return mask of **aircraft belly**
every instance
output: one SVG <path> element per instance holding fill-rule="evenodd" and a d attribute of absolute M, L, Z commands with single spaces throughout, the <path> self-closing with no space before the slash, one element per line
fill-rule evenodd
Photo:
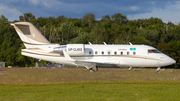
<path fill-rule="evenodd" d="M 72 58 L 79 61 L 80 60 L 85 61 L 89 61 L 99 63 L 103 63 L 107 64 L 105 63 L 110 64 L 117 64 L 120 62 L 118 60 L 120 59 L 116 57 L 117 58 L 112 58 L 98 57 L 87 57 L 89 58 L 85 57 L 74 57 Z"/>
<path fill-rule="evenodd" d="M 120 57 L 113 57 L 109 58 L 105 57 L 93 57 L 86 59 L 88 58 L 82 57 L 75 57 L 72 59 L 79 60 L 88 61 L 96 63 L 102 66 L 111 66 L 126 67 L 145 67 L 145 60 L 143 59 L 132 58 Z"/>
<path fill-rule="evenodd" d="M 92 62 L 103 65 L 104 66 L 108 66 L 108 65 L 112 66 L 125 67 L 156 67 L 160 66 L 160 62 L 158 65 L 158 61 L 160 60 L 151 57 L 147 57 L 137 56 L 136 58 L 126 57 L 112 57 L 112 56 L 109 58 L 101 56 L 97 57 L 99 56 L 92 56 L 90 57 L 74 57 L 75 61 L 76 60 L 91 61 Z"/>
<path fill-rule="evenodd" d="M 120 61 L 120 66 L 123 67 L 157 67 L 157 60 L 152 60 L 144 58 L 121 58 Z"/>

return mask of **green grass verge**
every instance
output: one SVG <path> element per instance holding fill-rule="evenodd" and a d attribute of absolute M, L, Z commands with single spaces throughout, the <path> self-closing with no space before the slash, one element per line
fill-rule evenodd
<path fill-rule="evenodd" d="M 33 85 L 1 85 L 0 88 L 0 99 L 1 101 L 5 100 L 14 101 L 21 101 L 19 100 L 25 101 L 29 100 L 42 101 L 47 101 L 45 100 L 54 101 L 88 101 L 121 101 L 119 100 L 126 101 L 150 101 L 154 100 L 161 101 L 175 101 L 179 100 L 180 92 L 179 94 L 180 88 L 180 84 L 178 83 L 168 83 L 170 84 L 162 83 L 149 84 L 143 83 L 144 84 L 138 83 L 135 84 L 131 83 L 80 83 L 66 83 L 64 84 L 53 84 Z"/>
<path fill-rule="evenodd" d="M 155 69 L 134 69 L 130 71 L 126 69 L 101 69 L 101 67 L 97 73 L 90 73 L 85 69 L 40 69 L 18 68 L 12 69 L 1 69 L 0 80 L 0 101 L 33 101 L 31 100 L 40 101 L 88 101 L 120 101 L 118 100 L 127 101 L 158 101 L 173 101 L 180 100 L 179 95 L 180 97 L 180 70 L 169 69 L 161 71 L 161 73 L 155 73 Z"/>

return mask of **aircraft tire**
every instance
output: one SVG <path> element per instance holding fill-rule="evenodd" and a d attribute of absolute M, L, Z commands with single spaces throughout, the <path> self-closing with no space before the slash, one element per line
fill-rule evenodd
<path fill-rule="evenodd" d="M 92 67 L 94 68 L 90 68 L 89 71 L 92 72 L 97 72 L 98 71 L 98 67 Z"/>

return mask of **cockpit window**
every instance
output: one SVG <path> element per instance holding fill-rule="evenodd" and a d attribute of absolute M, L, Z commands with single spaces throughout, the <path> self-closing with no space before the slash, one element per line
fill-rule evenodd
<path fill-rule="evenodd" d="M 150 49 L 149 48 L 148 53 L 162 53 L 158 50 L 154 49 Z"/>

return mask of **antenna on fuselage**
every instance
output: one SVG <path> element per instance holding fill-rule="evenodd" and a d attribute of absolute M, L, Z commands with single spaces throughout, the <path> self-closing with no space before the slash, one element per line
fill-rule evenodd
<path fill-rule="evenodd" d="M 93 43 L 89 42 L 90 45 L 93 45 L 91 44 Z"/>
<path fill-rule="evenodd" d="M 134 45 L 130 42 L 129 43 L 130 45 Z"/>
<path fill-rule="evenodd" d="M 103 41 L 104 45 L 108 45 L 104 42 Z"/>

